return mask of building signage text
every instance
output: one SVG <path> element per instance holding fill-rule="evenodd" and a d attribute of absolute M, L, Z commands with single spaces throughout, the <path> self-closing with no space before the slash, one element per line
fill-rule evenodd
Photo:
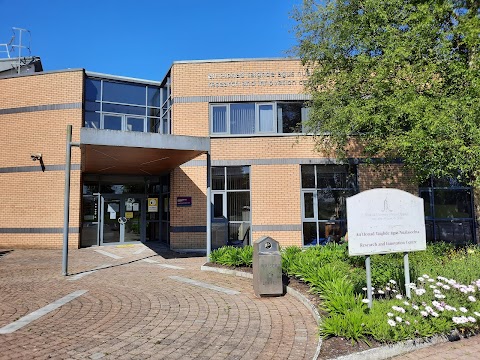
<path fill-rule="evenodd" d="M 260 87 L 305 85 L 310 72 L 307 69 L 302 71 L 269 71 L 247 72 L 215 73 L 210 73 L 207 75 L 208 87 L 220 88 L 227 87 Z"/>

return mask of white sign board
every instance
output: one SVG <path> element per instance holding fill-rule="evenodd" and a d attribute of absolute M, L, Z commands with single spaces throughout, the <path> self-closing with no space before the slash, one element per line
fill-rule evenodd
<path fill-rule="evenodd" d="M 426 250 L 426 238 L 423 199 L 401 190 L 395 189 L 372 189 L 360 193 L 347 199 L 348 246 L 350 256 L 357 255 L 367 255 Z"/>

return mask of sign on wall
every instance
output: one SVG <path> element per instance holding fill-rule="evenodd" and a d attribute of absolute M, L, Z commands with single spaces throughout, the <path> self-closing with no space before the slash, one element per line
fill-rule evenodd
<path fill-rule="evenodd" d="M 401 190 L 395 189 L 373 189 L 362 192 L 347 199 L 348 246 L 350 255 L 367 255 L 426 250 L 426 238 L 423 199 Z"/>
<path fill-rule="evenodd" d="M 186 197 L 186 196 L 184 197 L 177 197 L 177 207 L 187 206 L 191 206 L 192 204 L 192 198 L 190 197 Z"/>

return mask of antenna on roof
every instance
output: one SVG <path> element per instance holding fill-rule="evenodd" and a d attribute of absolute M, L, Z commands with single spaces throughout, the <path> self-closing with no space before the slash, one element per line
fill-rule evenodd
<path fill-rule="evenodd" d="M 11 45 L 12 49 L 18 49 L 18 62 L 17 73 L 20 74 L 21 66 L 21 55 L 22 49 L 27 49 L 29 53 L 30 56 L 31 54 L 30 44 L 31 40 L 31 33 L 29 30 L 21 28 L 13 27 L 12 29 L 14 34 L 11 41 L 12 43 L 15 38 L 16 34 L 17 31 L 19 35 L 19 40 L 18 45 Z M 28 32 L 29 36 L 29 44 L 28 46 L 22 45 L 22 36 L 23 32 Z"/>

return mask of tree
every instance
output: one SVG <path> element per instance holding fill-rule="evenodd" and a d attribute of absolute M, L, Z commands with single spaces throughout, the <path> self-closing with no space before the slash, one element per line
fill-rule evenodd
<path fill-rule="evenodd" d="M 299 44 L 294 51 L 311 71 L 307 88 L 312 95 L 310 119 L 307 125 L 310 131 L 317 135 L 317 143 L 320 148 L 334 149 L 339 157 L 349 157 L 352 140 L 359 145 L 365 157 L 379 157 L 387 159 L 402 159 L 405 166 L 413 171 L 418 182 L 431 176 L 459 178 L 480 187 L 480 0 L 413 1 L 409 0 L 364 0 L 324 1 L 304 0 L 303 5 L 294 12 L 293 17 L 297 22 L 296 31 Z"/>

